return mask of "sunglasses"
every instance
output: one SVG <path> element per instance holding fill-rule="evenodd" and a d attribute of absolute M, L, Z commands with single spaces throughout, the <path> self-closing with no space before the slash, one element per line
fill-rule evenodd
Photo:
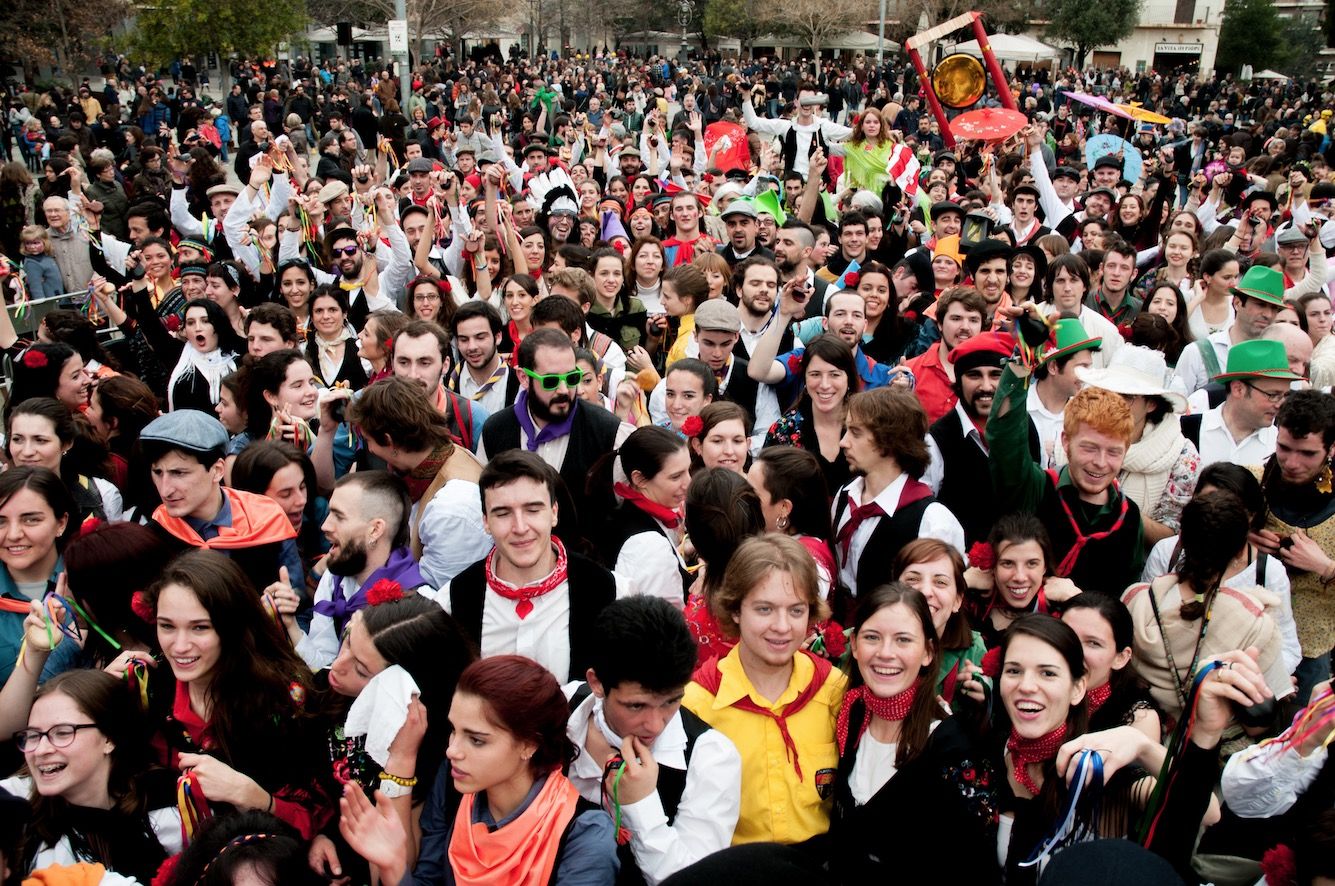
<path fill-rule="evenodd" d="M 564 373 L 540 374 L 526 368 L 522 368 L 523 372 L 532 380 L 538 383 L 541 389 L 548 392 L 556 390 L 563 385 L 568 388 L 577 388 L 583 377 L 583 371 L 579 369 Z"/>
<path fill-rule="evenodd" d="M 356 245 L 350 245 L 340 248 L 334 248 L 331 253 L 336 256 L 341 255 L 347 257 L 352 257 L 360 251 L 360 247 Z"/>

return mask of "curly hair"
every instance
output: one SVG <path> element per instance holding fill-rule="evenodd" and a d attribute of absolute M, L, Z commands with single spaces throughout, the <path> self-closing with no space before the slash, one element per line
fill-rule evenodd
<path fill-rule="evenodd" d="M 1063 421 L 1063 432 L 1068 439 L 1074 436 L 1083 424 L 1095 431 L 1124 441 L 1129 447 L 1134 429 L 1134 420 L 1123 396 L 1108 390 L 1087 386 L 1073 397 L 1067 405 Z"/>

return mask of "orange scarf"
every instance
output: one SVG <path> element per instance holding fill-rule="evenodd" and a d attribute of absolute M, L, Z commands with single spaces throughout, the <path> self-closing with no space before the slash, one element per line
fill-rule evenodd
<path fill-rule="evenodd" d="M 554 770 L 533 801 L 516 819 L 492 832 L 484 822 L 473 823 L 474 794 L 465 795 L 457 812 L 448 852 L 448 859 L 459 886 L 544 886 L 550 881 L 559 854 L 561 837 L 576 811 L 578 792 L 566 777 Z"/>
<path fill-rule="evenodd" d="M 222 550 L 247 548 L 294 538 L 296 533 L 282 508 L 275 502 L 265 496 L 224 487 L 223 494 L 230 500 L 232 521 L 231 526 L 219 527 L 219 534 L 206 542 L 184 518 L 172 517 L 161 504 L 153 514 L 153 519 L 175 537 L 195 547 Z"/>

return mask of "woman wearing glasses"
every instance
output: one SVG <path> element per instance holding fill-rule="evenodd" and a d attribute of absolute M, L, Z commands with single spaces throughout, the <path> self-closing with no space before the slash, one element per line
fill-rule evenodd
<path fill-rule="evenodd" d="M 448 331 L 451 327 L 451 321 L 458 306 L 452 291 L 451 284 L 444 278 L 434 278 L 423 275 L 416 278 L 410 283 L 407 289 L 409 300 L 407 311 L 410 318 L 432 321 Z"/>
<path fill-rule="evenodd" d="M 24 756 L 24 773 L 0 782 L 1 789 L 30 799 L 33 815 L 23 839 L 23 853 L 14 868 L 23 873 L 52 866 L 91 862 L 144 884 L 150 881 L 165 858 L 181 850 L 181 820 L 175 804 L 175 772 L 153 767 L 146 720 L 121 680 L 101 670 L 76 670 L 57 677 L 39 688 L 25 727 L 13 734 L 15 746 Z"/>

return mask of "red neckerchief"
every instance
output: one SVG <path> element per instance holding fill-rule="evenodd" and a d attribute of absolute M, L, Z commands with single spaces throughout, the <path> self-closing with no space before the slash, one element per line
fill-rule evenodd
<path fill-rule="evenodd" d="M 510 357 L 510 364 L 513 368 L 517 368 L 518 351 L 523 337 L 520 335 L 514 320 L 508 321 L 508 329 L 513 347 Z"/>
<path fill-rule="evenodd" d="M 864 505 L 856 505 L 851 501 L 851 494 L 848 498 L 850 513 L 849 519 L 839 529 L 835 538 L 845 563 L 848 558 L 852 538 L 859 526 L 866 520 L 875 517 L 887 516 L 883 508 L 874 500 Z M 913 478 L 908 478 L 896 507 L 898 510 L 932 495 L 931 488 Z"/>
<path fill-rule="evenodd" d="M 1040 789 L 1028 772 L 1027 765 L 1031 763 L 1041 763 L 1054 757 L 1064 741 L 1068 726 L 1064 723 L 1056 729 L 1036 739 L 1027 739 L 1022 737 L 1013 729 L 1005 747 L 1011 752 L 1013 763 L 1013 774 L 1017 782 L 1035 796 L 1040 793 Z"/>
<path fill-rule="evenodd" d="M 828 660 L 812 655 L 808 650 L 801 650 L 800 654 L 808 656 L 814 666 L 814 673 L 808 685 L 778 714 L 757 704 L 747 696 L 733 702 L 731 706 L 739 710 L 764 715 L 776 721 L 787 752 L 790 756 L 799 780 L 802 779 L 797 747 L 787 728 L 787 719 L 802 710 L 815 696 L 817 692 L 824 684 L 833 666 Z M 712 658 L 697 669 L 692 679 L 712 695 L 716 695 L 721 684 L 722 675 L 718 667 L 718 658 Z"/>
<path fill-rule="evenodd" d="M 1119 530 L 1129 510 L 1128 500 L 1125 496 L 1121 496 L 1121 509 L 1116 521 L 1109 529 L 1087 535 L 1081 530 L 1067 502 L 1057 488 L 1057 498 L 1068 521 L 1076 536 L 1076 541 L 1057 566 L 1054 574 L 1061 577 L 1069 576 L 1075 565 L 1079 555 L 1086 543 L 1103 539 Z M 1056 488 L 1059 481 L 1059 475 L 1057 471 L 1049 469 L 1047 473 Z M 1109 486 L 1113 491 L 1121 494 L 1115 481 Z"/>
<path fill-rule="evenodd" d="M 681 517 L 676 511 L 649 499 L 637 490 L 627 484 L 617 482 L 614 486 L 614 492 L 628 503 L 672 529 L 676 529 L 680 523 Z"/>
<path fill-rule="evenodd" d="M 533 599 L 544 595 L 555 589 L 568 580 L 568 564 L 566 551 L 560 539 L 553 535 L 551 542 L 557 558 L 552 572 L 538 581 L 524 585 L 514 585 L 496 576 L 494 569 L 495 547 L 486 559 L 484 568 L 487 588 L 505 599 L 516 601 L 515 613 L 522 621 L 534 609 Z"/>
<path fill-rule="evenodd" d="M 1086 697 L 1089 712 L 1091 715 L 1106 703 L 1111 693 L 1112 688 L 1110 681 L 1100 686 L 1088 691 Z"/>
<path fill-rule="evenodd" d="M 850 709 L 855 702 L 861 701 L 870 716 L 864 716 L 858 734 L 859 741 L 868 728 L 873 716 L 889 721 L 901 721 L 906 718 L 915 698 L 920 681 L 915 681 L 909 688 L 890 697 L 882 697 L 875 695 L 865 684 L 850 690 L 845 694 L 836 722 L 836 737 L 840 754 L 844 753 L 848 741 Z"/>

